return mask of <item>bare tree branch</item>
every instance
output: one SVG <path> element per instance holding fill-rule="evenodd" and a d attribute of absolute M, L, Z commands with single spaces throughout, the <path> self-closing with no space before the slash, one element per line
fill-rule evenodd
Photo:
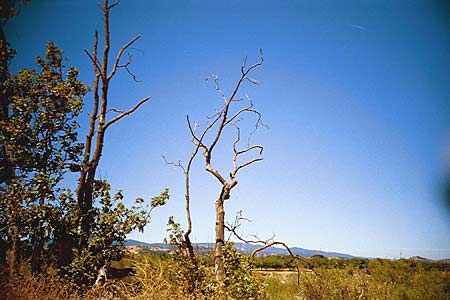
<path fill-rule="evenodd" d="M 186 173 L 186 170 L 184 166 L 182 165 L 180 160 L 179 160 L 176 162 L 174 162 L 168 161 L 164 155 L 161 155 L 161 156 L 165 163 L 165 166 L 170 165 L 174 166 L 175 167 L 179 168 L 184 172 L 182 173 Z"/>
<path fill-rule="evenodd" d="M 107 80 L 109 80 L 113 77 L 116 72 L 119 65 L 120 60 L 122 55 L 124 51 L 141 37 L 141 35 L 139 34 L 136 36 L 123 46 L 122 46 L 117 55 L 114 62 L 113 68 L 107 78 Z M 121 1 L 116 1 L 116 4 L 111 5 L 113 6 L 117 5 L 117 4 Z"/>
<path fill-rule="evenodd" d="M 246 163 L 243 164 L 238 166 L 232 173 L 232 176 L 230 177 L 234 178 L 236 174 L 237 174 L 239 170 L 256 162 L 261 161 L 264 159 L 260 157 L 258 158 L 256 158 L 246 162 Z"/>
<path fill-rule="evenodd" d="M 245 75 L 245 69 L 247 61 L 247 55 L 245 55 L 244 58 L 243 63 L 241 67 L 241 74 L 244 75 Z"/>
<path fill-rule="evenodd" d="M 84 51 L 90 59 L 91 61 L 94 65 L 94 67 L 100 69 L 100 66 L 98 60 L 94 58 L 88 50 L 84 49 Z"/>
<path fill-rule="evenodd" d="M 261 85 L 262 83 L 262 82 L 252 78 L 248 77 L 246 77 L 246 80 L 253 84 L 257 85 Z"/>
<path fill-rule="evenodd" d="M 136 75 L 130 70 L 129 66 L 131 65 L 132 61 L 132 55 L 131 53 L 127 53 L 128 55 L 128 60 L 125 64 L 117 65 L 117 69 L 120 68 L 124 68 L 128 74 L 132 77 L 133 81 L 138 82 L 142 82 L 142 81 L 137 79 Z"/>
<path fill-rule="evenodd" d="M 107 128 L 114 123 L 118 121 L 124 117 L 132 113 L 137 110 L 140 106 L 152 98 L 150 97 L 146 97 L 138 102 L 136 105 L 127 111 L 125 111 L 120 114 L 109 121 L 105 123 L 104 127 L 105 129 Z"/>
<path fill-rule="evenodd" d="M 107 108 L 106 114 L 112 112 L 118 113 L 122 113 L 125 111 L 114 108 L 109 108 L 108 110 Z"/>
<path fill-rule="evenodd" d="M 258 145 L 254 145 L 254 146 L 249 147 L 243 150 L 238 151 L 237 153 L 238 155 L 243 154 L 247 152 L 252 150 L 257 149 L 259 150 L 259 154 L 261 155 L 263 151 L 264 148 L 262 146 Z"/>
<path fill-rule="evenodd" d="M 97 5 L 103 13 L 104 12 L 105 12 L 106 9 L 105 8 L 99 1 L 97 4 Z"/>
<path fill-rule="evenodd" d="M 121 0 L 116 0 L 114 3 L 108 6 L 108 10 L 109 10 L 116 6 L 120 3 Z"/>
<path fill-rule="evenodd" d="M 219 92 L 221 96 L 225 103 L 227 103 L 227 99 L 225 95 L 220 86 L 219 81 L 218 75 L 214 74 L 212 74 L 211 77 L 213 79 L 215 86 L 215 90 Z"/>
<path fill-rule="evenodd" d="M 225 125 L 227 125 L 231 123 L 239 116 L 243 113 L 246 112 L 251 112 L 256 114 L 260 116 L 260 113 L 257 111 L 251 108 L 254 106 L 252 104 L 249 106 L 241 109 L 237 112 L 230 118 L 225 122 Z"/>
<path fill-rule="evenodd" d="M 252 150 L 257 149 L 259 150 L 259 154 L 261 155 L 264 149 L 263 146 L 259 145 L 254 145 L 242 150 L 237 150 L 237 144 L 239 143 L 240 139 L 240 130 L 239 126 L 235 123 L 231 124 L 237 129 L 237 132 L 236 139 L 233 144 L 233 165 L 234 169 L 233 170 L 230 174 L 231 179 L 235 178 L 235 177 L 239 170 L 249 165 L 258 161 L 263 160 L 261 157 L 255 158 L 243 164 L 238 166 L 237 163 L 238 156 L 242 154 L 246 153 Z"/>

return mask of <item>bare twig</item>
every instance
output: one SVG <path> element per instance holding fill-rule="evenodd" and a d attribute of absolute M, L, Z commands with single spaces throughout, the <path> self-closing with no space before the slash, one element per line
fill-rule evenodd
<path fill-rule="evenodd" d="M 219 79 L 218 75 L 214 74 L 212 74 L 211 77 L 212 80 L 214 81 L 215 89 L 220 94 L 222 99 L 223 99 L 225 103 L 227 103 L 227 99 L 225 95 L 220 86 Z"/>
<path fill-rule="evenodd" d="M 136 36 L 123 46 L 122 46 L 117 55 L 114 62 L 113 68 L 107 78 L 107 80 L 109 80 L 113 77 L 116 72 L 119 65 L 120 60 L 122 55 L 124 51 L 141 37 L 141 35 L 139 34 Z M 117 5 L 119 1 L 118 2 L 117 0 L 115 5 Z"/>
<path fill-rule="evenodd" d="M 120 3 L 121 0 L 116 0 L 114 3 L 108 6 L 108 10 L 111 9 Z"/>
<path fill-rule="evenodd" d="M 125 111 L 114 108 L 110 108 L 108 109 L 107 109 L 106 113 L 114 112 L 117 113 L 122 113 Z"/>
<path fill-rule="evenodd" d="M 96 68 L 100 69 L 100 68 L 98 60 L 95 59 L 88 50 L 84 49 L 84 51 L 87 55 L 91 61 L 95 66 Z"/>
<path fill-rule="evenodd" d="M 164 161 L 166 166 L 169 165 L 171 165 L 175 167 L 179 168 L 184 172 L 182 173 L 186 173 L 186 170 L 184 166 L 182 165 L 180 160 L 179 160 L 176 162 L 174 162 L 168 161 L 164 155 L 161 155 L 161 156 Z"/>

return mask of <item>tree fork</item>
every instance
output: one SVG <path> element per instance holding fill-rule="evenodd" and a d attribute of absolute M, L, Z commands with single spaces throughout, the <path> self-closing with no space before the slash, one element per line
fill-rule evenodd
<path fill-rule="evenodd" d="M 108 127 L 137 110 L 141 105 L 150 100 L 150 96 L 141 100 L 134 106 L 130 109 L 121 113 L 110 120 L 105 120 L 108 113 L 108 94 L 110 81 L 114 76 L 118 68 L 125 68 L 129 65 L 119 65 L 123 53 L 141 37 L 138 35 L 121 47 L 114 61 L 112 70 L 108 75 L 108 68 L 110 45 L 109 16 L 110 9 L 118 5 L 120 1 L 115 1 L 110 5 L 108 0 L 104 0 L 103 4 L 98 4 L 103 14 L 104 37 L 105 41 L 101 61 L 98 56 L 98 32 L 95 33 L 94 46 L 93 55 L 85 50 L 93 65 L 95 74 L 94 85 L 94 105 L 90 120 L 89 130 L 86 139 L 85 148 L 77 190 L 77 200 L 79 208 L 79 217 L 81 224 L 81 230 L 77 246 L 81 249 L 86 246 L 93 220 L 91 211 L 93 207 L 93 187 L 97 168 L 103 151 L 105 134 Z M 95 136 L 95 145 L 92 153 L 93 140 Z"/>

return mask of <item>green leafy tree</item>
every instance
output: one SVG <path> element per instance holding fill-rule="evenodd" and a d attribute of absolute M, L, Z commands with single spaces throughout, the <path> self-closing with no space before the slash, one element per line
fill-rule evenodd
<path fill-rule="evenodd" d="M 10 92 L 4 85 L 10 77 L 9 67 L 9 63 L 15 52 L 8 43 L 4 28 L 8 20 L 16 15 L 20 6 L 25 3 L 30 2 L 27 0 L 0 0 L 0 121 L 4 123 L 8 123 L 8 108 L 10 101 Z M 12 248 L 11 254 L 12 272 L 14 272 L 17 268 L 19 255 L 18 251 L 19 235 L 18 225 L 14 221 L 16 212 L 11 216 L 8 228 L 9 241 L 7 243 L 0 231 L 0 264 L 6 264 L 6 250 L 8 247 Z M 8 142 L 3 138 L 0 142 L 0 183 L 11 184 L 14 177 L 13 167 L 8 150 Z"/>
<path fill-rule="evenodd" d="M 125 245 L 126 235 L 136 229 L 142 232 L 149 221 L 152 210 L 157 207 L 164 205 L 169 198 L 169 193 L 168 189 L 164 190 L 160 195 L 152 198 L 149 206 L 144 206 L 144 199 L 138 197 L 132 207 L 127 208 L 123 202 L 123 197 L 121 189 L 114 195 L 110 193 L 111 188 L 110 184 L 104 180 L 98 180 L 94 182 L 94 200 L 97 205 L 93 208 L 92 215 L 94 219 L 91 230 L 91 234 L 87 246 L 80 250 L 76 249 L 74 258 L 66 269 L 67 273 L 80 285 L 91 285 L 95 279 L 96 271 L 104 265 L 108 265 L 113 261 L 117 261 L 121 259 L 125 253 Z"/>
<path fill-rule="evenodd" d="M 234 246 L 234 244 L 229 242 L 225 244 L 223 251 L 224 255 L 225 278 L 224 282 L 226 295 L 226 299 L 262 299 L 264 296 L 264 290 L 265 286 L 262 280 L 256 276 L 253 272 L 254 267 L 252 258 L 239 252 Z"/>
<path fill-rule="evenodd" d="M 74 68 L 66 69 L 63 64 L 63 52 L 51 41 L 47 46 L 46 57 L 37 57 L 38 70 L 23 69 L 9 79 L 5 84 L 11 98 L 8 104 L 8 120 L 0 120 L 0 137 L 2 145 L 7 145 L 7 158 L 2 157 L 2 161 L 7 160 L 11 163 L 12 178 L 3 181 L 1 189 L 1 202 L 9 218 L 3 217 L 2 220 L 7 219 L 7 227 L 11 229 L 17 226 L 21 236 L 28 239 L 31 244 L 31 261 L 33 271 L 37 271 L 39 260 L 45 240 L 51 238 L 53 219 L 56 213 L 58 185 L 66 171 L 75 169 L 83 146 L 77 140 L 77 130 L 79 126 L 75 118 L 81 113 L 82 99 L 89 89 L 78 79 L 78 71 Z"/>

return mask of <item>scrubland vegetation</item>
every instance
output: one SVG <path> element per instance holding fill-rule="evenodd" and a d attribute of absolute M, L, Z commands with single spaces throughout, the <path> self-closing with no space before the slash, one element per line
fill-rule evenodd
<path fill-rule="evenodd" d="M 450 267 L 448 263 L 414 261 L 405 259 L 397 260 L 376 259 L 372 260 L 362 259 L 343 259 L 307 258 L 301 264 L 300 285 L 297 284 L 297 273 L 292 267 L 292 258 L 275 256 L 271 257 L 261 257 L 253 259 L 236 251 L 230 244 L 225 247 L 225 263 L 227 278 L 222 284 L 215 280 L 212 257 L 201 257 L 200 268 L 195 268 L 180 254 L 166 255 L 129 255 L 121 261 L 114 263 L 116 267 L 134 266 L 136 275 L 119 280 L 110 280 L 102 287 L 84 289 L 57 275 L 54 269 L 50 268 L 44 273 L 33 277 L 24 265 L 19 276 L 9 280 L 1 280 L 5 285 L 2 290 L 2 299 L 37 299 L 128 299 L 132 300 L 157 299 L 293 299 L 315 300 L 328 299 L 394 299 L 422 299 L 445 300 L 450 299 Z"/>

